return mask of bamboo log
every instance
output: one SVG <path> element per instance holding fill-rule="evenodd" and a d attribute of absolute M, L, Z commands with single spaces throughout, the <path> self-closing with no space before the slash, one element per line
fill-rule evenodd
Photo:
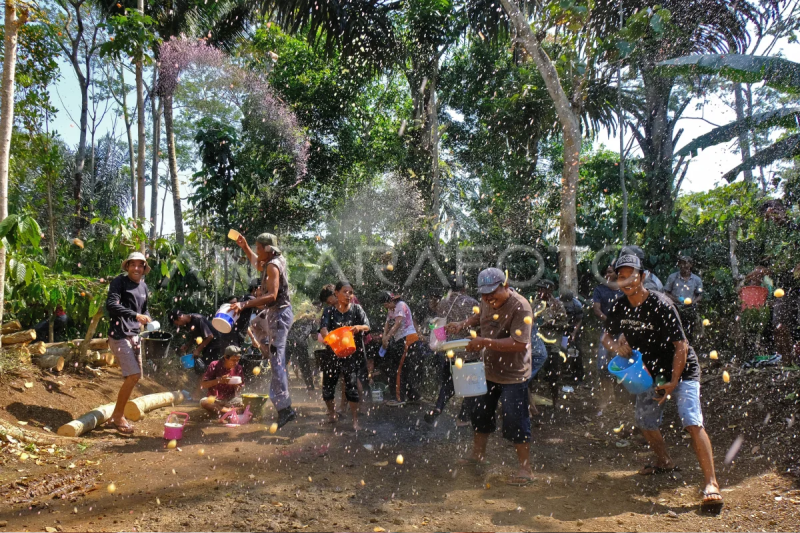
<path fill-rule="evenodd" d="M 115 407 L 115 403 L 110 403 L 101 406 L 62 426 L 57 431 L 58 435 L 69 437 L 77 437 L 103 424 L 110 419 Z"/>
<path fill-rule="evenodd" d="M 0 329 L 0 334 L 4 335 L 16 332 L 22 329 L 21 323 L 19 321 L 15 320 L 2 325 L 2 329 Z"/>
<path fill-rule="evenodd" d="M 83 341 L 83 339 L 76 339 L 71 341 L 52 343 L 47 344 L 47 348 L 48 350 L 69 348 L 70 350 L 79 348 Z M 89 340 L 88 349 L 91 350 L 96 350 L 101 351 L 109 349 L 108 342 L 108 338 L 93 338 Z"/>
<path fill-rule="evenodd" d="M 33 356 L 38 356 L 45 355 L 47 351 L 46 344 L 40 341 L 33 344 L 27 346 L 28 352 Z"/>
<path fill-rule="evenodd" d="M 36 335 L 35 330 L 31 329 L 8 334 L 1 337 L 0 340 L 3 346 L 19 344 L 29 342 L 36 340 Z"/>
<path fill-rule="evenodd" d="M 56 346 L 50 345 L 46 345 L 45 355 L 54 355 L 64 357 L 66 358 L 70 356 L 74 350 L 73 346 L 65 345 Z"/>
<path fill-rule="evenodd" d="M 48 369 L 53 369 L 59 372 L 62 371 L 65 365 L 65 361 L 63 357 L 55 355 L 43 355 L 41 356 L 32 358 L 32 362 L 36 365 L 43 368 Z"/>
<path fill-rule="evenodd" d="M 124 412 L 125 418 L 132 421 L 138 421 L 148 412 L 152 410 L 167 406 L 180 404 L 185 400 L 182 391 L 173 391 L 147 395 L 127 402 Z"/>

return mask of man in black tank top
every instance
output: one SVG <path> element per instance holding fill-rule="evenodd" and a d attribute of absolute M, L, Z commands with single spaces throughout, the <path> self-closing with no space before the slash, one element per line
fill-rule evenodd
<path fill-rule="evenodd" d="M 256 251 L 251 250 L 244 236 L 239 236 L 237 243 L 247 255 L 252 265 L 262 271 L 260 293 L 256 298 L 232 305 L 232 310 L 238 313 L 245 309 L 256 309 L 257 314 L 253 329 L 261 345 L 262 354 L 270 359 L 272 374 L 270 385 L 270 397 L 279 415 L 277 423 L 281 427 L 296 418 L 291 402 L 285 356 L 288 333 L 293 321 L 293 315 L 290 300 L 286 261 L 277 245 L 277 237 L 269 233 L 262 233 L 256 239 Z"/>

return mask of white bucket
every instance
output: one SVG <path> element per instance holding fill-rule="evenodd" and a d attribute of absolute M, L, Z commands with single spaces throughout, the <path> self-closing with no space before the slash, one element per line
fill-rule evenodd
<path fill-rule="evenodd" d="M 154 320 L 146 324 L 145 328 L 147 332 L 151 332 L 160 330 L 160 324 L 159 322 Z"/>
<path fill-rule="evenodd" d="M 485 375 L 484 362 L 473 362 L 471 363 L 465 363 L 460 369 L 454 366 L 451 367 L 454 386 L 456 396 L 463 397 L 470 397 L 479 396 L 487 393 L 487 385 Z"/>
<path fill-rule="evenodd" d="M 214 328 L 224 334 L 230 333 L 235 323 L 235 314 L 230 309 L 230 304 L 224 304 L 219 309 L 215 316 L 212 320 L 212 324 Z"/>

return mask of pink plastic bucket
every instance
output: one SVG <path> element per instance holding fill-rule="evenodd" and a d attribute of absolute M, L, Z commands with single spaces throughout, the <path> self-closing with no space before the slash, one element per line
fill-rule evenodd
<path fill-rule="evenodd" d="M 171 412 L 166 420 L 164 428 L 164 439 L 169 440 L 180 440 L 182 437 L 184 428 L 189 419 L 189 415 L 181 412 Z M 178 418 L 179 416 L 186 417 L 182 420 L 174 420 L 174 418 Z"/>

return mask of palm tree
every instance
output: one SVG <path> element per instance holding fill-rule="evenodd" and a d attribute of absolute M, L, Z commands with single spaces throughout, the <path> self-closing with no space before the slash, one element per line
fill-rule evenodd
<path fill-rule="evenodd" d="M 164 42 L 181 34 L 197 38 L 206 38 L 209 43 L 224 50 L 230 50 L 242 35 L 256 15 L 256 5 L 242 0 L 225 0 L 202 3 L 191 0 L 170 0 L 165 2 L 149 2 L 145 8 L 145 14 L 153 18 L 155 22 L 155 31 Z M 184 238 L 183 218 L 174 131 L 173 99 L 172 95 L 165 95 L 159 105 L 163 112 L 172 195 L 176 237 L 177 243 L 184 244 Z M 102 5 L 106 11 L 111 13 L 124 12 L 127 3 L 117 3 L 113 1 Z M 158 151 L 154 150 L 153 158 L 159 158 Z M 131 5 L 136 0 L 126 0 Z M 158 49 L 154 53 L 158 59 Z M 157 62 L 153 69 L 158 69 Z M 158 73 L 154 73 L 155 80 Z"/>

